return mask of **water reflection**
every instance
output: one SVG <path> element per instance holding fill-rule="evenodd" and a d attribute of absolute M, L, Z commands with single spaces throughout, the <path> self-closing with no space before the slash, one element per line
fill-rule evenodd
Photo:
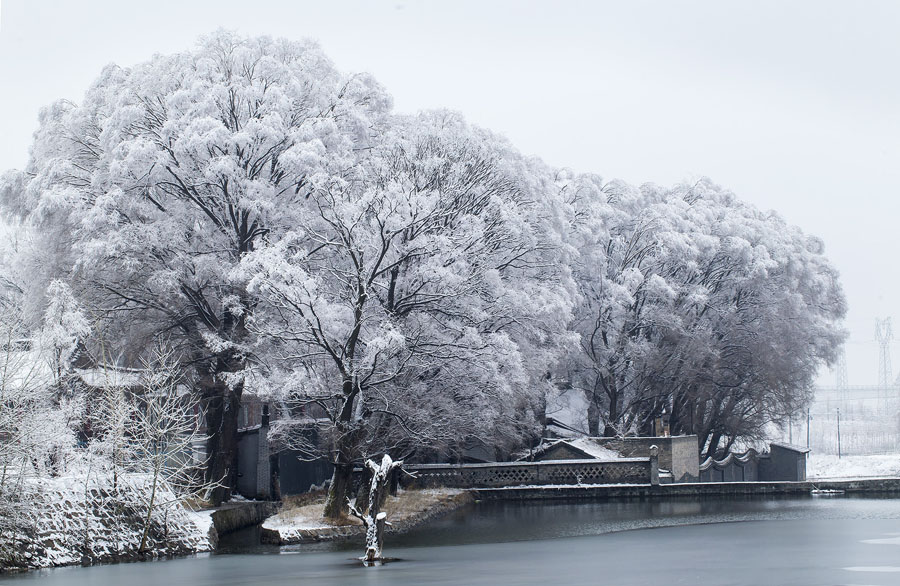
<path fill-rule="evenodd" d="M 871 497 L 847 497 L 823 499 L 815 497 L 688 498 L 667 500 L 651 499 L 618 500 L 604 502 L 554 501 L 532 502 L 481 502 L 404 535 L 391 537 L 390 543 L 397 546 L 410 547 L 467 543 L 491 543 L 595 535 L 646 528 L 729 522 L 767 520 L 830 519 L 870 518 L 881 519 L 900 519 L 900 499 L 892 499 L 880 495 Z"/>

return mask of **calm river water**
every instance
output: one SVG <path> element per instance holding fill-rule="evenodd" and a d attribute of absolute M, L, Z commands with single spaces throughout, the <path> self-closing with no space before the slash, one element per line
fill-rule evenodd
<path fill-rule="evenodd" d="M 900 585 L 900 498 L 811 497 L 581 503 L 479 503 L 403 536 L 387 536 L 386 554 L 400 559 L 380 567 L 364 569 L 353 558 L 361 553 L 359 545 L 329 544 L 283 547 L 253 545 L 253 530 L 231 536 L 221 554 L 146 563 L 58 569 L 0 578 L 2 583 L 77 586 L 172 586 L 386 584 L 418 585 L 423 584 L 603 584 L 619 586 L 659 584 L 714 585 Z"/>

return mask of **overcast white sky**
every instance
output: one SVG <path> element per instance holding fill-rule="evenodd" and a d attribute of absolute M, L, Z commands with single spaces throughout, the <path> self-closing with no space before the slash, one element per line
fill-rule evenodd
<path fill-rule="evenodd" d="M 221 0 L 215 1 L 0 0 L 0 171 L 25 164 L 39 108 L 61 97 L 77 101 L 105 63 L 132 65 L 154 54 L 188 49 L 199 36 L 222 26 L 242 33 L 317 39 L 342 71 L 371 71 L 392 93 L 400 112 L 443 106 L 461 111 L 472 121 L 508 136 L 520 149 L 554 164 L 638 183 L 649 181 L 668 184 L 705 174 L 761 208 L 778 210 L 787 220 L 824 239 L 828 255 L 840 271 L 850 305 L 848 359 L 850 384 L 874 384 L 877 378 L 874 322 L 877 315 L 900 318 L 896 256 L 900 197 L 900 2 L 764 1 L 747 2 L 451 1 L 434 2 Z"/>

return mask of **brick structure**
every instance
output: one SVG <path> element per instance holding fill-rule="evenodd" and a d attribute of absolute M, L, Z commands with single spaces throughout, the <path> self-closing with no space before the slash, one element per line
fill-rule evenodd
<path fill-rule="evenodd" d="M 802 447 L 779 443 L 771 443 L 768 458 L 761 456 L 759 464 L 759 480 L 776 481 L 806 481 L 806 466 L 809 449 Z"/>
<path fill-rule="evenodd" d="M 270 460 L 268 435 L 269 427 L 269 416 L 268 405 L 262 405 L 260 424 L 255 426 L 239 430 L 238 451 L 238 473 L 237 492 L 247 498 L 265 500 L 272 498 L 272 478 Z"/>
<path fill-rule="evenodd" d="M 581 438 L 574 440 L 558 440 L 531 454 L 526 458 L 536 461 L 571 459 L 580 459 L 596 457 L 595 451 L 586 446 L 593 444 L 601 449 L 613 451 L 626 458 L 650 458 L 650 447 L 657 446 L 659 454 L 659 468 L 671 472 L 673 482 L 695 482 L 699 480 L 699 461 L 696 435 L 688 436 L 662 437 L 636 437 L 614 438 L 597 437 Z"/>
<path fill-rule="evenodd" d="M 649 457 L 651 446 L 656 445 L 659 449 L 659 467 L 671 472 L 674 482 L 695 482 L 699 480 L 699 460 L 696 434 L 687 436 L 655 437 L 597 438 L 591 438 L 602 446 L 616 451 L 626 457 Z"/>
<path fill-rule="evenodd" d="M 809 449 L 801 447 L 778 443 L 771 443 L 769 452 L 760 454 L 751 449 L 741 454 L 730 453 L 718 460 L 709 458 L 700 465 L 700 482 L 740 482 L 755 481 L 768 482 L 787 481 L 794 482 L 806 480 L 806 461 Z"/>

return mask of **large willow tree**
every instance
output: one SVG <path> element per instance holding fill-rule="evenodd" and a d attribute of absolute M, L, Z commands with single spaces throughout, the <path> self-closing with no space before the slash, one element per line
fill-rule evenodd
<path fill-rule="evenodd" d="M 39 228 L 58 267 L 73 282 L 94 313 L 108 318 L 107 343 L 133 347 L 161 333 L 178 343 L 206 408 L 210 478 L 234 487 L 236 476 L 236 430 L 251 339 L 245 324 L 257 305 L 243 283 L 231 274 L 243 256 L 293 225 L 296 210 L 302 208 L 318 186 L 334 180 L 366 148 L 391 100 L 369 77 L 339 75 L 315 45 L 263 38 L 247 39 L 222 32 L 205 39 L 191 52 L 156 57 L 131 69 L 109 65 L 78 105 L 64 100 L 44 109 L 26 170 L 5 178 L 5 202 Z"/>

